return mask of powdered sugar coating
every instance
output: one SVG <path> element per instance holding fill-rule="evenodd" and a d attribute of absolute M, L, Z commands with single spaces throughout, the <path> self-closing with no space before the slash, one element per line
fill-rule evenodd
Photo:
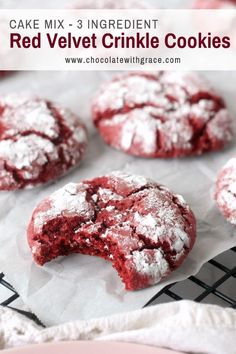
<path fill-rule="evenodd" d="M 76 252 L 93 255 L 97 255 L 111 261 L 125 283 L 127 289 L 133 290 L 155 284 L 180 265 L 192 247 L 195 239 L 196 230 L 195 219 L 191 210 L 182 197 L 172 193 L 165 187 L 143 177 L 131 175 L 117 171 L 110 174 L 76 184 L 70 183 L 41 202 L 35 210 L 28 228 L 28 240 L 36 263 L 43 264 L 58 256 Z"/>
<path fill-rule="evenodd" d="M 236 225 L 236 157 L 234 157 L 229 160 L 221 170 L 218 175 L 216 183 L 216 187 L 215 198 L 218 206 L 221 212 L 226 219 L 232 224 Z"/>
<path fill-rule="evenodd" d="M 85 218 L 89 219 L 94 217 L 94 209 L 90 203 L 86 201 L 87 189 L 87 185 L 78 185 L 74 183 L 68 183 L 64 188 L 60 189 L 54 193 L 50 198 L 48 202 L 48 209 L 37 214 L 35 218 L 35 226 L 40 230 L 46 219 L 54 218 L 62 215 L 67 216 L 75 215 L 79 214 Z"/>
<path fill-rule="evenodd" d="M 0 189 L 4 189 L 8 190 L 35 186 L 49 181 L 60 176 L 80 161 L 83 155 L 87 142 L 87 136 L 86 131 L 82 123 L 71 112 L 60 107 L 48 101 L 34 97 L 23 95 L 10 94 L 10 95 L 0 97 L 0 165 L 1 169 L 0 176 Z"/>
<path fill-rule="evenodd" d="M 157 249 L 153 251 L 153 254 L 151 254 L 145 250 L 141 251 L 134 251 L 132 256 L 134 265 L 138 273 L 139 273 L 150 278 L 150 282 L 154 284 L 159 282 L 164 277 L 169 274 L 169 265 L 161 251 Z"/>
<path fill-rule="evenodd" d="M 131 154 L 146 157 L 171 157 L 191 155 L 222 148 L 232 137 L 231 119 L 222 99 L 203 81 L 198 76 L 191 73 L 173 72 L 159 72 L 154 74 L 142 73 L 124 74 L 105 84 L 95 98 L 93 105 L 93 119 L 95 124 L 106 143 Z"/>

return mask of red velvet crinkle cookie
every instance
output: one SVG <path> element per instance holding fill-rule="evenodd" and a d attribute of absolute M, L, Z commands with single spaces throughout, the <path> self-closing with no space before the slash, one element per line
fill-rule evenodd
<path fill-rule="evenodd" d="M 193 246 L 196 234 L 196 225 L 194 215 L 182 197 L 171 192 L 165 187 L 143 177 L 125 174 L 121 172 L 113 172 L 112 174 L 77 183 L 68 184 L 45 199 L 38 205 L 34 212 L 28 228 L 28 240 L 35 261 L 41 265 L 61 255 L 67 255 L 73 253 L 79 253 L 101 257 L 111 262 L 125 284 L 126 290 L 134 290 L 147 287 L 158 282 L 181 264 Z"/>
<path fill-rule="evenodd" d="M 221 212 L 226 219 L 232 224 L 236 225 L 236 157 L 232 157 L 221 170 L 218 175 L 216 186 L 215 198 L 218 206 Z"/>
<path fill-rule="evenodd" d="M 232 136 L 231 119 L 223 101 L 209 86 L 196 75 L 192 73 L 174 72 L 160 72 L 155 74 L 149 73 L 142 73 L 124 74 L 105 84 L 96 97 L 93 104 L 93 120 L 102 137 L 107 144 L 133 155 L 144 157 L 177 157 L 198 154 L 223 148 L 226 143 L 230 141 Z"/>
<path fill-rule="evenodd" d="M 69 111 L 60 107 L 52 102 L 29 96 L 12 94 L 0 97 L 0 190 L 12 190 L 36 186 L 54 179 L 62 175 L 72 167 L 79 163 L 84 153 L 85 148 L 87 144 L 87 136 L 86 129 L 77 117 Z"/>

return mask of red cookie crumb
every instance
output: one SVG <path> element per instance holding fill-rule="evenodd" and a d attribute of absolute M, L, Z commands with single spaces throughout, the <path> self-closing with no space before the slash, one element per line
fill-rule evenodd
<path fill-rule="evenodd" d="M 126 290 L 136 290 L 155 284 L 165 277 L 182 263 L 193 246 L 196 235 L 196 224 L 194 215 L 182 197 L 174 194 L 165 187 L 143 177 L 125 174 L 121 172 L 114 172 L 109 175 L 99 177 L 76 184 L 71 182 L 41 202 L 34 211 L 28 227 L 28 240 L 35 262 L 41 265 L 61 255 L 76 253 L 98 256 L 110 261 L 125 284 Z"/>
<path fill-rule="evenodd" d="M 193 73 L 173 72 L 160 72 L 155 74 L 145 73 L 123 74 L 104 85 L 94 100 L 92 111 L 94 123 L 106 143 L 129 154 L 145 157 L 175 157 L 200 154 L 209 151 L 221 149 L 232 139 L 231 119 L 223 101 L 215 92 L 210 89 L 206 83 Z"/>
<path fill-rule="evenodd" d="M 86 129 L 77 117 L 72 113 L 49 101 L 33 97 L 13 94 L 0 97 L 0 190 L 12 190 L 24 188 L 30 188 L 53 180 L 64 174 L 71 168 L 79 163 L 82 159 L 87 142 L 87 136 Z"/>
<path fill-rule="evenodd" d="M 216 183 L 215 199 L 220 210 L 224 217 L 232 224 L 236 225 L 236 157 L 232 157 L 221 170 L 218 175 Z"/>

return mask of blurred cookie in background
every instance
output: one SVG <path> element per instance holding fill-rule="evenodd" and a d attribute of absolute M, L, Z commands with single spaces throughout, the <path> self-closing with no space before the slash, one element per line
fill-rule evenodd
<path fill-rule="evenodd" d="M 24 95 L 11 94 L 6 96 L 0 96 L 0 190 L 13 190 L 25 188 L 31 188 L 53 180 L 63 175 L 70 169 L 78 164 L 82 160 L 87 143 L 87 133 L 85 128 L 77 116 L 68 110 L 60 107 L 50 101 L 35 97 Z"/>

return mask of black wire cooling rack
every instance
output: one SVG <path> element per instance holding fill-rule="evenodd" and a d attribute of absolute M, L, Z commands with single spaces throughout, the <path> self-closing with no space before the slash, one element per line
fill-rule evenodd
<path fill-rule="evenodd" d="M 179 300 L 188 299 L 198 302 L 217 304 L 226 307 L 236 308 L 236 246 L 204 264 L 199 273 L 195 276 L 191 276 L 186 280 L 166 286 L 146 303 L 144 307 L 155 304 Z M 14 289 L 6 280 L 2 272 L 0 275 L 0 293 L 7 290 L 8 295 L 5 300 L 0 303 L 0 305 L 9 307 L 15 310 L 33 320 L 38 324 L 42 325 L 35 315 L 29 312 L 19 309 L 13 303 L 20 297 Z"/>

